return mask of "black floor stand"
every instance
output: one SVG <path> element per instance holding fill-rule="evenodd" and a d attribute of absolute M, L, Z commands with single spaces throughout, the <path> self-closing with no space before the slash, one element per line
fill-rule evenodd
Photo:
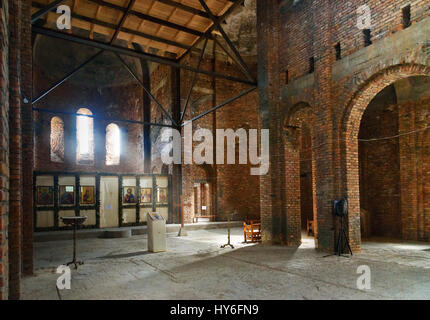
<path fill-rule="evenodd" d="M 340 229 L 339 229 L 337 242 L 334 254 L 340 256 L 342 255 L 345 248 L 345 243 L 352 257 L 353 254 L 349 243 L 349 239 L 347 234 L 344 228 L 343 221 L 343 217 L 340 217 Z"/>
<path fill-rule="evenodd" d="M 234 247 L 231 243 L 230 240 L 231 242 L 231 237 L 230 220 L 230 215 L 228 218 L 228 243 L 221 246 L 221 248 L 225 248 L 229 246 L 230 247 L 233 249 L 234 249 Z"/>

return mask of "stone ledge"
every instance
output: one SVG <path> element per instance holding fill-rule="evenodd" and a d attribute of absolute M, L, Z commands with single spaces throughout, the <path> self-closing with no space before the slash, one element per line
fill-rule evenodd
<path fill-rule="evenodd" d="M 147 226 L 140 226 L 138 227 L 110 228 L 104 229 L 89 229 L 79 230 L 77 234 L 77 239 L 104 238 L 128 238 L 132 236 L 144 235 L 147 234 Z M 71 240 L 73 236 L 73 231 L 69 230 L 61 231 L 38 232 L 34 234 L 34 242 L 43 242 L 67 240 Z M 209 229 L 228 228 L 228 222 L 200 222 L 202 223 L 186 224 L 185 227 L 188 231 Z M 180 228 L 180 224 L 168 224 L 166 227 L 166 233 L 178 233 Z M 241 227 L 244 223 L 241 221 L 230 221 L 231 228 Z"/>

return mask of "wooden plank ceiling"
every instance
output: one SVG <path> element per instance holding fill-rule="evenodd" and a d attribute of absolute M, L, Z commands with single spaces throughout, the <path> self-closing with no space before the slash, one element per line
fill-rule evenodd
<path fill-rule="evenodd" d="M 131 1 L 132 5 L 116 37 L 120 41 L 116 43 L 131 48 L 133 43 L 141 44 L 145 52 L 155 53 L 160 56 L 167 56 L 172 54 L 179 58 L 207 31 L 212 27 L 213 23 L 198 0 L 66 0 L 62 4 L 70 6 L 72 13 L 72 29 L 66 32 L 82 36 L 82 29 L 89 39 L 100 39 L 99 35 L 104 35 L 107 43 L 113 37 Z M 215 16 L 221 16 L 237 1 L 229 0 L 204 0 Z M 45 16 L 44 26 L 57 31 L 56 23 L 59 16 L 54 9 Z M 33 0 L 32 15 L 55 0 Z"/>

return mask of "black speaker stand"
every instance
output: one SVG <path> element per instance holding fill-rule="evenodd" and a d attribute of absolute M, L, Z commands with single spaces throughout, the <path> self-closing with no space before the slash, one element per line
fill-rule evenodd
<path fill-rule="evenodd" d="M 352 257 L 353 254 L 349 243 L 349 239 L 347 234 L 344 228 L 343 221 L 344 217 L 342 215 L 340 218 L 340 229 L 339 229 L 337 242 L 334 254 L 340 256 L 342 255 L 345 248 L 345 243 Z"/>

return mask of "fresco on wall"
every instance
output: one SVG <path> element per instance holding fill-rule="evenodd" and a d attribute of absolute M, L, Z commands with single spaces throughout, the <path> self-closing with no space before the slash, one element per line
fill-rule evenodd
<path fill-rule="evenodd" d="M 37 205 L 40 206 L 51 206 L 54 204 L 53 187 L 42 186 L 38 186 L 37 189 Z"/>
<path fill-rule="evenodd" d="M 150 188 L 142 188 L 141 191 L 141 195 L 140 202 L 143 203 L 151 203 L 152 201 L 152 189 Z"/>
<path fill-rule="evenodd" d="M 74 186 L 60 186 L 60 198 L 59 196 L 60 205 L 74 205 L 75 203 L 75 199 Z"/>
<path fill-rule="evenodd" d="M 162 203 L 163 204 L 168 203 L 167 190 L 167 188 L 158 188 L 157 201 L 158 203 Z"/>
<path fill-rule="evenodd" d="M 94 205 L 95 203 L 95 190 L 94 186 L 82 186 L 81 189 L 81 198 L 80 203 L 83 205 Z"/>
<path fill-rule="evenodd" d="M 123 190 L 123 203 L 126 204 L 136 204 L 135 187 L 124 187 Z"/>

